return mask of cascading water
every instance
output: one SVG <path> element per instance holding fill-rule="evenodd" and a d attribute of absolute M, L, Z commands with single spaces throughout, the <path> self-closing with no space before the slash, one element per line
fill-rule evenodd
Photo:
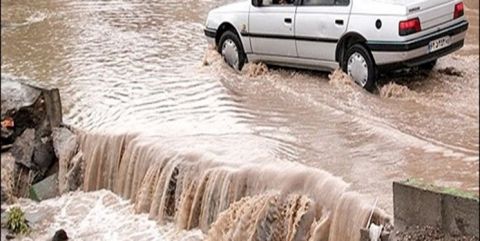
<path fill-rule="evenodd" d="M 219 156 L 192 151 L 178 152 L 160 140 L 132 135 L 80 134 L 80 147 L 85 159 L 84 191 L 92 191 L 102 189 L 109 189 L 132 202 L 137 212 L 148 213 L 150 218 L 161 223 L 174 222 L 179 229 L 188 229 L 198 228 L 207 234 L 206 241 L 235 240 L 242 241 L 253 240 L 324 241 L 338 241 L 359 240 L 361 228 L 366 226 L 372 211 L 375 222 L 383 224 L 390 221 L 382 210 L 373 207 L 373 201 L 347 189 L 349 185 L 339 178 L 321 170 L 307 167 L 300 164 L 282 161 L 276 162 L 241 163 L 218 160 Z"/>

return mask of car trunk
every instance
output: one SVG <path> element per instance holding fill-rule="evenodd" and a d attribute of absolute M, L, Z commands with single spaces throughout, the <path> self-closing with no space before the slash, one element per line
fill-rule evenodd
<path fill-rule="evenodd" d="M 454 19 L 453 18 L 455 4 L 459 2 L 455 0 L 415 0 L 413 1 L 404 1 L 407 9 L 408 17 L 409 18 L 419 17 L 421 24 L 422 30 L 426 30 L 443 24 Z"/>

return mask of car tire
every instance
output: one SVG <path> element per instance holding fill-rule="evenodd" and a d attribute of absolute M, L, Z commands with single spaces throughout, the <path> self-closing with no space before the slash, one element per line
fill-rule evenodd
<path fill-rule="evenodd" d="M 222 56 L 227 64 L 233 68 L 240 71 L 243 67 L 246 61 L 246 56 L 241 42 L 237 34 L 229 30 L 227 30 L 221 35 L 218 47 L 218 51 Z"/>
<path fill-rule="evenodd" d="M 363 45 L 359 44 L 354 44 L 347 50 L 343 60 L 342 68 L 344 72 L 351 76 L 354 81 L 359 85 L 368 91 L 372 91 L 375 86 L 376 80 L 378 75 L 376 66 L 374 62 L 373 58 L 370 53 Z"/>
<path fill-rule="evenodd" d="M 419 64 L 419 69 L 424 70 L 425 70 L 429 71 L 433 69 L 437 62 L 437 59 L 434 60 L 420 65 Z"/>

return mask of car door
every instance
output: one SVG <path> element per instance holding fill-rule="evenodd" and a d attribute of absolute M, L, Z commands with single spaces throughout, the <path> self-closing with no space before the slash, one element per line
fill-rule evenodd
<path fill-rule="evenodd" d="M 304 58 L 320 60 L 331 62 L 335 62 L 335 56 L 336 46 L 339 39 L 346 31 L 348 24 L 351 7 L 351 0 L 303 0 L 297 9 L 296 15 L 295 28 L 296 45 L 299 57 Z"/>
<path fill-rule="evenodd" d="M 258 2 L 264 2 L 259 6 L 254 5 L 250 8 L 249 21 L 249 30 L 248 35 L 250 39 L 253 54 L 280 56 L 285 57 L 297 57 L 296 45 L 294 37 L 294 23 L 296 7 L 292 0 L 290 4 L 282 4 L 278 3 L 278 0 L 261 0 Z"/>

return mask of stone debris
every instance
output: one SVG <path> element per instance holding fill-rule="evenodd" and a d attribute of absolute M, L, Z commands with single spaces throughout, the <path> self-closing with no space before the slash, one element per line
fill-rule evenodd
<path fill-rule="evenodd" d="M 12 201 L 8 196 L 21 197 L 25 197 L 29 195 L 29 190 L 30 186 L 40 182 L 52 174 L 58 172 L 58 160 L 55 154 L 53 144 L 52 129 L 60 126 L 62 117 L 59 93 L 58 89 L 43 89 L 2 78 L 1 99 L 1 129 L 2 177 L 5 172 L 9 178 L 2 178 L 1 189 L 2 187 L 2 203 Z M 9 174 L 5 165 L 3 165 L 3 158 L 9 156 L 13 158 L 13 168 L 9 168 Z"/>
<path fill-rule="evenodd" d="M 61 230 L 56 231 L 52 239 L 52 241 L 65 241 L 69 239 L 66 232 L 62 229 L 59 229 Z"/>
<path fill-rule="evenodd" d="M 31 199 L 36 201 L 40 201 L 48 199 L 53 198 L 59 195 L 58 188 L 58 174 L 53 174 L 45 179 L 33 185 L 30 189 L 30 197 Z"/>

